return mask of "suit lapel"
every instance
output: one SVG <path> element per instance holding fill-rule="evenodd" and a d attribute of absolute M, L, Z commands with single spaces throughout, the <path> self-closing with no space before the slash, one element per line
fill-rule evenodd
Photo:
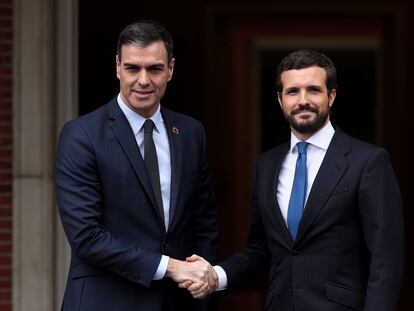
<path fill-rule="evenodd" d="M 161 222 L 162 222 L 162 218 L 157 207 L 153 190 L 146 169 L 142 156 L 128 121 L 119 106 L 115 98 L 108 104 L 109 118 L 110 120 L 109 125 L 117 138 L 139 179 L 149 199 L 157 213 Z M 163 223 L 161 227 L 165 227 Z"/>
<path fill-rule="evenodd" d="M 277 198 L 277 191 L 279 174 L 281 166 L 285 156 L 288 151 L 289 147 L 289 143 L 285 143 L 282 147 L 273 160 L 271 167 L 264 172 L 265 176 L 264 180 L 265 180 L 268 187 L 265 189 L 266 201 L 266 206 L 270 215 L 270 218 L 275 222 L 275 226 L 287 248 L 289 248 L 293 245 L 293 241 L 291 236 L 288 230 L 284 219 L 279 206 Z"/>
<path fill-rule="evenodd" d="M 302 239 L 325 205 L 326 202 L 331 195 L 336 186 L 344 174 L 348 167 L 348 162 L 345 157 L 350 148 L 349 138 L 338 129 L 337 129 L 334 135 L 314 182 L 306 204 L 302 218 L 299 227 L 296 242 L 297 243 Z"/>
<path fill-rule="evenodd" d="M 161 111 L 165 125 L 170 146 L 171 171 L 170 204 L 170 208 L 169 212 L 170 218 L 170 231 L 174 224 L 173 220 L 177 219 L 176 215 L 178 211 L 177 210 L 177 199 L 181 181 L 182 161 L 181 141 L 180 136 L 180 129 L 173 118 L 170 112 L 166 108 L 161 108 Z"/>

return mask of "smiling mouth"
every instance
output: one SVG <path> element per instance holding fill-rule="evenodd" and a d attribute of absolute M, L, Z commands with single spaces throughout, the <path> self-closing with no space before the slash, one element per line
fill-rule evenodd
<path fill-rule="evenodd" d="M 304 111 L 300 111 L 293 114 L 296 115 L 301 115 L 306 114 L 304 115 L 308 114 L 311 114 L 316 112 L 308 110 L 302 110 Z"/>
<path fill-rule="evenodd" d="M 141 91 L 133 90 L 133 92 L 136 96 L 141 97 L 146 97 L 152 94 L 154 92 L 152 91 Z"/>

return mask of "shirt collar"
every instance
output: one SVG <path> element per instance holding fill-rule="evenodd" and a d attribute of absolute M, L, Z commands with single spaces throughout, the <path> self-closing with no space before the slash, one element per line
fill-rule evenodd
<path fill-rule="evenodd" d="M 118 94 L 117 101 L 120 108 L 123 112 L 127 119 L 132 129 L 135 136 L 137 135 L 143 126 L 144 123 L 146 119 L 139 114 L 134 111 L 125 104 L 122 99 L 120 95 L 121 94 Z M 158 105 L 158 107 L 156 111 L 149 119 L 150 119 L 154 122 L 156 131 L 159 132 L 160 130 L 161 125 L 163 122 L 162 116 L 160 110 L 160 105 Z"/>
<path fill-rule="evenodd" d="M 328 121 L 326 125 L 318 131 L 305 142 L 307 142 L 311 145 L 315 146 L 326 151 L 331 141 L 335 131 L 330 121 Z M 291 132 L 291 137 L 290 152 L 292 152 L 296 145 L 296 144 L 301 141 Z"/>

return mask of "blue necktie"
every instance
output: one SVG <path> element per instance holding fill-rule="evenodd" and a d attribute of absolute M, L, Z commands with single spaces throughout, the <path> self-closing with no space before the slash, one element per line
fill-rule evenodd
<path fill-rule="evenodd" d="M 289 230 L 294 241 L 295 240 L 302 215 L 305 201 L 307 185 L 307 172 L 306 161 L 307 163 L 306 149 L 309 143 L 303 142 L 297 143 L 298 154 L 293 185 L 289 202 L 288 209 L 288 214 L 287 221 Z"/>

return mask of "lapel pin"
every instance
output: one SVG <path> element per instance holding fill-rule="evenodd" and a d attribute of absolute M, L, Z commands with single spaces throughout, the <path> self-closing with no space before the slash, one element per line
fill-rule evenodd
<path fill-rule="evenodd" d="M 174 126 L 173 128 L 172 126 L 172 132 L 177 135 L 179 134 L 179 129 L 178 128 Z"/>

